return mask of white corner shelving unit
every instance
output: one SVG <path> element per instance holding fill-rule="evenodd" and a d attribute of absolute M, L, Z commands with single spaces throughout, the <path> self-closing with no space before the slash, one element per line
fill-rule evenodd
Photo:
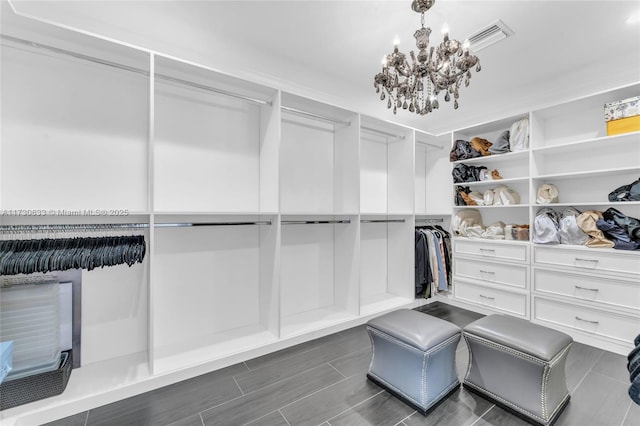
<path fill-rule="evenodd" d="M 572 335 L 575 340 L 622 354 L 627 354 L 640 326 L 640 257 L 639 252 L 568 245 L 542 245 L 529 242 L 458 238 L 454 242 L 455 303 L 472 307 L 487 313 L 501 312 L 529 319 L 534 322 L 562 330 Z M 549 207 L 559 212 L 570 206 L 582 211 L 614 208 L 631 217 L 640 217 L 640 202 L 609 202 L 608 193 L 637 179 L 640 174 L 640 132 L 607 136 L 603 108 L 605 103 L 637 95 L 640 91 L 640 84 L 634 84 L 532 111 L 527 115 L 511 117 L 455 132 L 452 139 L 468 139 L 477 136 L 492 140 L 519 118 L 528 116 L 530 124 L 530 147 L 525 151 L 459 161 L 463 163 L 497 168 L 504 179 L 494 184 L 505 183 L 520 192 L 522 204 L 517 206 L 477 207 L 486 225 L 498 220 L 508 223 L 528 223 L 533 230 L 535 216 L 540 208 Z M 536 204 L 536 189 L 544 183 L 554 184 L 559 190 L 559 203 Z M 474 182 L 459 184 L 481 191 L 492 186 L 495 182 Z M 466 207 L 453 207 L 454 215 L 458 210 Z"/>

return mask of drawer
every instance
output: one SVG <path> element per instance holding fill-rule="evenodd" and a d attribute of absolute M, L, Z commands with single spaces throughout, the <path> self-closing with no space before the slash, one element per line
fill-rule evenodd
<path fill-rule="evenodd" d="M 535 291 L 564 296 L 606 304 L 631 308 L 640 310 L 640 283 L 633 281 L 616 280 L 600 278 L 588 275 L 576 274 L 534 268 L 533 275 L 533 287 Z"/>
<path fill-rule="evenodd" d="M 619 250 L 615 251 L 611 250 L 606 251 L 597 248 L 573 249 L 568 249 L 561 247 L 552 247 L 534 246 L 534 262 L 538 264 L 566 266 L 586 271 L 595 271 L 620 273 L 640 275 L 640 257 L 635 253 L 631 253 Z"/>
<path fill-rule="evenodd" d="M 473 241 L 457 239 L 454 245 L 454 253 L 461 255 L 470 255 L 499 260 L 507 260 L 523 262 L 528 262 L 528 248 L 526 244 L 512 244 L 477 241 Z"/>
<path fill-rule="evenodd" d="M 505 285 L 525 289 L 527 288 L 528 267 L 524 266 L 468 259 L 463 259 L 459 258 L 454 260 L 454 272 L 456 276 L 464 277 L 496 284 Z"/>
<path fill-rule="evenodd" d="M 525 294 L 515 293 L 476 285 L 465 282 L 457 281 L 454 283 L 455 293 L 455 297 L 461 300 L 484 306 L 488 308 L 497 310 L 523 317 L 527 317 L 527 298 Z"/>
<path fill-rule="evenodd" d="M 534 296 L 533 313 L 535 320 L 551 323 L 600 336 L 607 338 L 614 339 L 628 344 L 633 341 L 640 328 L 640 317 L 624 316 L 595 309 L 551 300 Z"/>

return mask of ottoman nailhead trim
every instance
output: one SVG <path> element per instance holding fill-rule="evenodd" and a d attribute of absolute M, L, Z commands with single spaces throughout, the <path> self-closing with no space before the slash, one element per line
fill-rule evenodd
<path fill-rule="evenodd" d="M 423 407 L 426 400 L 427 388 L 426 365 L 429 355 L 430 355 L 444 348 L 453 341 L 461 336 L 459 332 L 426 351 L 414 347 L 386 333 L 371 327 L 367 326 L 372 346 L 372 357 L 369 368 L 369 374 L 409 400 L 415 403 L 419 406 Z M 374 361 L 375 353 L 375 344 L 372 337 L 373 333 L 383 339 L 411 350 L 411 351 L 421 353 L 423 360 L 422 364 L 421 387 L 421 400 L 424 402 L 419 402 L 394 386 L 390 385 L 387 381 L 381 378 L 377 375 L 371 372 Z M 455 380 L 454 383 L 434 398 L 434 403 L 442 395 L 449 391 L 459 383 Z"/>
<path fill-rule="evenodd" d="M 540 402 L 544 419 L 521 408 L 488 390 L 468 380 L 472 364 L 472 352 L 469 345 L 469 363 L 465 379 L 465 383 L 485 392 L 498 400 L 503 402 L 518 411 L 540 420 L 545 423 L 550 419 L 544 396 L 546 391 L 548 380 L 552 367 L 563 358 L 565 354 L 571 347 L 571 343 L 568 345 L 549 362 L 544 361 L 530 355 L 480 337 L 467 332 L 462 333 L 468 345 L 469 339 L 478 341 L 485 345 L 490 346 L 501 351 L 509 353 L 523 359 L 531 361 L 540 364 L 544 366 L 542 383 L 540 393 Z M 562 406 L 564 402 L 569 396 L 568 393 L 561 403 L 557 406 L 552 415 Z"/>

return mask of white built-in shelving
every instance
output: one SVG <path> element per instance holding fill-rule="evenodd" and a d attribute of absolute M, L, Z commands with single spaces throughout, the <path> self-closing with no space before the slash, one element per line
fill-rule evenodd
<path fill-rule="evenodd" d="M 42 423 L 366 322 L 369 318 L 400 307 L 413 307 L 423 302 L 414 298 L 414 226 L 420 217 L 438 217 L 446 227 L 451 206 L 448 188 L 432 184 L 448 167 L 449 135 L 438 137 L 274 88 L 239 79 L 202 65 L 157 53 L 136 49 L 13 15 L 2 17 L 2 144 L 0 148 L 0 209 L 39 210 L 38 215 L 2 215 L 0 224 L 146 223 L 147 256 L 143 264 L 82 272 L 82 366 L 73 373 L 64 394 L 1 412 L 3 422 Z M 115 215 L 89 213 L 90 209 L 120 212 Z"/>
<path fill-rule="evenodd" d="M 619 353 L 627 353 L 640 326 L 640 257 L 638 252 L 570 245 L 542 245 L 529 242 L 463 238 L 458 236 L 454 241 L 454 302 L 486 312 L 500 312 L 529 319 L 534 322 L 566 331 L 579 341 Z M 482 192 L 496 184 L 504 183 L 521 193 L 521 205 L 453 207 L 453 215 L 464 208 L 478 208 L 486 226 L 496 221 L 529 224 L 533 230 L 536 213 L 542 208 L 552 208 L 560 213 L 569 206 L 581 211 L 614 208 L 631 217 L 640 217 L 640 202 L 610 202 L 607 195 L 617 188 L 635 181 L 640 175 L 640 132 L 607 136 L 603 104 L 637 95 L 640 91 L 640 85 L 634 84 L 533 111 L 526 115 L 515 116 L 455 132 L 452 139 L 480 136 L 491 141 L 518 119 L 528 116 L 530 125 L 530 143 L 527 150 L 455 162 L 498 169 L 504 180 L 457 184 Z M 554 184 L 559 190 L 559 201 L 551 204 L 537 204 L 536 189 L 543 184 Z M 509 255 L 520 252 L 524 255 L 520 257 Z"/>

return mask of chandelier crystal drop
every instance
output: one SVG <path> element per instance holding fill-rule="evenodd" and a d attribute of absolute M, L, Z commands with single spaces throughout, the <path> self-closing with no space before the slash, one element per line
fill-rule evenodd
<path fill-rule="evenodd" d="M 481 70 L 479 59 L 469 52 L 469 41 L 463 42 L 450 38 L 445 30 L 443 41 L 436 47 L 428 46 L 431 29 L 425 26 L 424 13 L 434 5 L 435 0 L 412 0 L 412 10 L 421 14 L 421 28 L 414 33 L 418 50 L 417 56 L 412 50 L 409 54 L 411 61 L 410 65 L 405 54 L 399 51 L 398 42 L 394 43 L 394 51 L 383 58 L 382 71 L 374 76 L 374 86 L 382 101 L 388 97 L 387 106 L 396 114 L 399 108 L 421 115 L 425 115 L 440 107 L 438 99 L 440 92 L 445 92 L 444 99 L 448 103 L 453 97 L 454 109 L 458 109 L 459 90 L 462 84 L 468 87 L 471 77 L 471 70 L 475 65 L 476 73 Z"/>

